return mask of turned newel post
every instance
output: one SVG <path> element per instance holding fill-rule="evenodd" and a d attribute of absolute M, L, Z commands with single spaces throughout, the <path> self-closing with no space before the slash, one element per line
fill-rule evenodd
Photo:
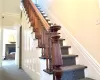
<path fill-rule="evenodd" d="M 61 50 L 60 46 L 59 41 L 60 36 L 59 35 L 56 35 L 52 36 L 52 64 L 54 67 L 61 66 L 63 64 L 61 54 Z"/>
<path fill-rule="evenodd" d="M 63 74 L 59 71 L 62 70 L 60 68 L 63 64 L 61 53 L 61 48 L 60 47 L 59 40 L 60 36 L 59 35 L 56 35 L 52 36 L 52 63 L 54 72 L 53 77 L 54 75 L 54 80 L 61 80 L 61 76 Z"/>
<path fill-rule="evenodd" d="M 45 41 L 46 39 L 45 45 L 48 45 L 46 46 L 45 46 L 44 50 L 44 54 L 48 55 L 48 59 L 46 55 L 47 61 L 46 60 L 47 63 L 47 67 L 46 72 L 48 73 L 52 73 L 53 72 L 52 59 L 52 43 L 51 38 L 53 35 L 57 35 L 59 33 L 57 33 L 59 29 L 60 31 L 61 26 L 54 24 L 56 25 L 51 26 L 49 30 L 46 34 L 45 37 Z M 46 44 L 46 42 L 47 42 L 47 43 Z M 46 51 L 46 49 L 47 49 L 47 50 Z M 49 61 L 49 62 L 48 63 L 48 61 Z"/>
<path fill-rule="evenodd" d="M 50 27 L 49 32 L 49 40 L 48 38 L 49 46 L 49 55 L 50 59 L 49 60 L 49 67 L 51 72 L 53 72 L 52 59 L 52 43 L 51 39 L 52 41 L 51 37 L 54 35 L 58 35 L 57 31 L 58 32 L 59 29 L 60 31 L 61 26 L 54 24 L 54 25 Z"/>

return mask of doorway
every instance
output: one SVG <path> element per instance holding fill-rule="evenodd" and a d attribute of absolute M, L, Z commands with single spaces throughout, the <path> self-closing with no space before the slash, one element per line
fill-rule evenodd
<path fill-rule="evenodd" d="M 3 49 L 2 56 L 2 60 L 15 60 L 16 50 L 16 30 L 14 29 L 8 29 L 4 28 L 3 31 Z"/>
<path fill-rule="evenodd" d="M 3 45 L 2 58 L 2 66 L 5 66 L 9 64 L 9 62 L 14 64 L 17 65 L 18 68 L 21 68 L 21 27 L 19 27 L 12 29 L 8 29 L 4 28 L 3 31 Z"/>

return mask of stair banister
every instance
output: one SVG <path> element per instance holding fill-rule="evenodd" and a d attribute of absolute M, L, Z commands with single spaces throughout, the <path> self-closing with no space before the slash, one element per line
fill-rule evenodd
<path fill-rule="evenodd" d="M 23 1 L 24 5 L 24 6 L 27 12 L 29 19 L 30 23 L 31 21 L 31 26 L 32 26 L 35 33 L 35 37 L 38 41 L 38 47 L 42 48 L 42 58 L 43 56 L 46 60 L 46 69 L 45 71 L 49 73 L 53 72 L 54 74 L 54 80 L 61 80 L 61 76 L 60 74 L 62 73 L 56 72 L 54 71 L 56 70 L 60 70 L 60 68 L 62 65 L 62 58 L 59 44 L 58 39 L 59 41 L 59 37 L 57 32 L 58 32 L 59 29 L 60 31 L 60 26 L 56 25 L 57 24 L 50 26 L 48 22 L 49 21 L 46 21 L 45 17 L 47 16 L 43 17 L 43 16 L 32 1 L 33 0 L 25 0 Z"/>
<path fill-rule="evenodd" d="M 41 21 L 46 30 L 47 30 L 47 32 L 50 27 L 46 20 L 44 18 L 41 14 L 40 12 L 32 1 L 33 0 L 29 0 L 29 1 L 33 8 L 35 12 Z"/>
<path fill-rule="evenodd" d="M 61 80 L 62 73 L 60 72 L 54 71 L 57 70 L 61 70 L 61 68 L 60 68 L 63 64 L 61 56 L 61 53 L 59 41 L 60 36 L 59 35 L 56 35 L 52 36 L 52 51 L 53 49 L 52 56 L 53 54 L 52 59 L 52 66 L 53 64 L 54 73 L 55 77 L 54 75 L 53 78 L 55 80 Z"/>

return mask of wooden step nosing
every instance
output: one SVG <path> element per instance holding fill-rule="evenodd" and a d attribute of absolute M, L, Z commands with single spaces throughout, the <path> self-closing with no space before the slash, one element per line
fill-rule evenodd
<path fill-rule="evenodd" d="M 78 55 L 62 55 L 62 58 L 69 58 L 78 57 Z"/>
<path fill-rule="evenodd" d="M 62 38 L 58 39 L 61 41 L 66 40 L 64 39 L 60 39 Z"/>
<path fill-rule="evenodd" d="M 83 69 L 88 68 L 86 66 L 80 65 L 74 65 L 72 66 L 62 67 L 62 71 L 71 71 Z M 74 67 L 72 68 L 69 67 Z M 68 70 L 68 68 L 69 68 L 69 69 Z"/>
<path fill-rule="evenodd" d="M 71 46 L 61 46 L 61 48 L 71 48 Z"/>
<path fill-rule="evenodd" d="M 66 69 L 68 70 L 64 69 L 63 68 L 62 66 L 61 69 L 62 70 L 54 70 L 54 72 L 63 72 L 72 71 L 79 70 L 87 68 L 88 67 L 84 66 L 82 67 L 75 68 L 73 69 Z M 68 67 L 70 67 L 69 65 Z M 77 65 L 76 64 L 76 66 L 77 66 Z"/>
<path fill-rule="evenodd" d="M 78 79 L 81 80 L 96 80 L 94 79 L 89 78 L 85 77 L 87 78 Z"/>

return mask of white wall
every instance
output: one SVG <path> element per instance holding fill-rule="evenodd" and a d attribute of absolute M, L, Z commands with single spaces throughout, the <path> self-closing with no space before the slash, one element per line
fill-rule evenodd
<path fill-rule="evenodd" d="M 40 80 L 53 80 L 53 75 L 51 74 L 49 74 L 43 71 L 45 68 L 46 70 L 46 60 L 45 59 L 41 59 L 40 62 L 41 67 L 40 72 Z"/>
<path fill-rule="evenodd" d="M 89 67 L 85 70 L 86 74 L 86 77 L 90 77 L 96 79 L 96 80 L 100 80 L 100 59 L 99 55 L 100 51 L 100 42 L 99 44 L 100 38 L 100 20 L 100 12 L 98 0 L 42 0 L 44 1 L 38 0 L 39 5 L 40 5 L 47 14 L 52 22 L 54 22 L 61 25 L 62 27 L 61 33 L 63 38 L 66 39 L 65 44 L 70 45 L 71 45 L 71 48 L 70 53 L 73 54 L 77 54 L 80 56 L 77 59 L 77 64 L 80 64 L 88 66 Z"/>
<path fill-rule="evenodd" d="M 6 13 L 1 14 L 5 17 L 2 19 L 2 24 L 4 28 L 13 28 L 13 26 L 15 26 L 19 24 L 20 24 L 20 14 L 16 14 Z"/>
<path fill-rule="evenodd" d="M 6 0 L 2 0 L 2 4 L 3 8 L 2 11 L 3 9 L 3 13 L 9 13 L 16 14 L 20 14 L 20 0 L 9 0 L 11 1 Z"/>
<path fill-rule="evenodd" d="M 2 15 L 1 17 L 2 13 L 2 0 L 0 0 L 0 66 L 1 68 L 2 60 L 2 46 L 1 48 L 2 44 Z"/>
<path fill-rule="evenodd" d="M 25 16 L 25 14 L 22 10 L 22 67 L 27 74 L 34 80 L 40 80 L 40 61 L 39 57 L 41 56 L 41 49 L 35 47 L 39 46 L 38 45 L 38 41 L 36 40 L 32 40 L 35 39 L 35 35 L 30 33 L 32 32 L 32 28 L 28 28 L 30 27 L 30 23 L 28 23 L 28 18 L 26 21 L 27 16 Z"/>
<path fill-rule="evenodd" d="M 0 16 L 1 18 L 2 8 L 2 0 L 0 0 Z"/>
<path fill-rule="evenodd" d="M 91 55 L 100 63 L 100 59 L 98 55 L 99 55 L 100 51 L 100 42 L 99 44 L 100 38 L 100 30 L 99 32 L 100 28 L 100 16 L 99 1 L 97 0 L 38 0 L 38 2 L 41 6 L 45 8 L 46 13 L 50 13 L 49 12 L 53 14 L 53 15 L 61 22 L 57 24 L 61 24 L 60 23 L 64 25 L 64 26 L 78 41 L 79 42 L 84 46 Z"/>
<path fill-rule="evenodd" d="M 9 27 L 20 24 L 20 16 L 21 12 L 20 7 L 20 0 L 9 0 L 11 1 L 7 0 L 2 0 L 2 16 L 5 18 L 2 18 L 2 23 L 3 27 Z"/>
<path fill-rule="evenodd" d="M 2 28 L 0 25 L 0 68 L 2 65 L 2 50 L 3 52 L 2 48 L 3 49 L 2 47 L 3 43 L 2 45 L 3 40 L 3 36 L 1 35 L 3 35 Z"/>

